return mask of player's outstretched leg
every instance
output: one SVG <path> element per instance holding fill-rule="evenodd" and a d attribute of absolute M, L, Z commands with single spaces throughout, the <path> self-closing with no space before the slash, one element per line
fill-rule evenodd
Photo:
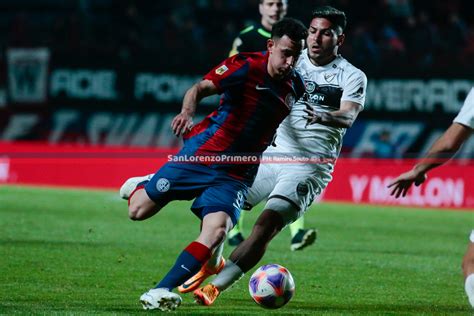
<path fill-rule="evenodd" d="M 202 267 L 210 258 L 212 253 L 225 241 L 227 232 L 232 226 L 232 222 L 230 216 L 224 212 L 214 212 L 204 216 L 201 233 L 197 239 L 186 247 L 178 257 L 173 266 L 155 288 L 142 295 L 140 299 L 144 308 L 149 309 L 163 308 L 170 310 L 179 306 L 181 300 L 179 295 L 171 292 L 174 288 L 180 285 L 198 272 Z"/>
<path fill-rule="evenodd" d="M 210 258 L 200 270 L 200 271 L 193 276 L 177 288 L 180 293 L 186 293 L 191 292 L 195 290 L 200 287 L 203 282 L 212 275 L 218 274 L 223 269 L 225 264 L 225 260 L 222 255 L 225 242 L 223 242 L 215 249 Z"/>
<path fill-rule="evenodd" d="M 197 241 L 194 241 L 185 248 L 178 257 L 175 263 L 162 280 L 158 283 L 156 287 L 143 294 L 140 299 L 144 309 L 174 310 L 180 305 L 181 299 L 178 294 L 171 292 L 171 290 L 197 272 L 209 258 L 211 254 L 209 247 Z"/>
<path fill-rule="evenodd" d="M 236 247 L 230 256 L 223 269 L 210 284 L 198 289 L 194 293 L 195 301 L 199 304 L 208 306 L 213 304 L 221 292 L 227 289 L 241 278 L 243 274 L 253 268 L 260 260 L 263 256 L 269 243 L 281 230 L 284 226 L 283 219 L 280 214 L 271 210 L 265 210 L 259 217 L 253 228 L 252 232 L 249 237 Z"/>
<path fill-rule="evenodd" d="M 186 293 L 191 292 L 195 290 L 208 278 L 213 275 L 217 274 L 223 270 L 225 263 L 225 259 L 221 257 L 218 265 L 216 266 L 205 264 L 200 270 L 200 271 L 177 288 L 180 293 Z"/>

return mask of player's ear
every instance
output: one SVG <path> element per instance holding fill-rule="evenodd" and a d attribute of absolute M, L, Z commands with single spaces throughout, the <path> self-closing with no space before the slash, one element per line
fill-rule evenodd
<path fill-rule="evenodd" d="M 337 42 L 337 46 L 341 46 L 344 42 L 345 38 L 345 34 L 343 32 L 342 34 L 338 36 Z"/>
<path fill-rule="evenodd" d="M 275 46 L 275 41 L 272 39 L 268 39 L 267 42 L 267 49 L 271 55 L 271 52 L 272 54 L 273 49 Z"/>

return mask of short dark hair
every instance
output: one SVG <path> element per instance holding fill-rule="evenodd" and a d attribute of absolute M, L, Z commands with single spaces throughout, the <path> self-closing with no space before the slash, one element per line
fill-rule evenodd
<path fill-rule="evenodd" d="M 344 12 L 337 9 L 331 6 L 322 6 L 317 8 L 313 11 L 312 18 L 324 18 L 328 20 L 336 27 L 340 28 L 339 32 L 343 33 L 346 27 L 347 23 L 346 16 Z"/>
<path fill-rule="evenodd" d="M 306 39 L 307 35 L 307 29 L 302 22 L 296 19 L 292 18 L 284 18 L 278 22 L 273 25 L 271 35 L 271 39 L 282 38 L 285 34 L 293 41 L 298 42 Z"/>
<path fill-rule="evenodd" d="M 263 4 L 264 2 L 264 0 L 260 0 L 259 3 L 259 4 Z M 288 1 L 289 0 L 284 0 L 281 2 L 283 2 L 287 3 Z"/>

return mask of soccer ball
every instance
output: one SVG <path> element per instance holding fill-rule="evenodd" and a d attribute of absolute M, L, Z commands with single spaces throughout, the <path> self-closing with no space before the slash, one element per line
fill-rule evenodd
<path fill-rule="evenodd" d="M 285 305 L 293 297 L 295 290 L 295 284 L 291 273 L 283 266 L 276 264 L 267 264 L 269 265 L 264 265 L 257 269 L 252 275 L 249 282 L 249 292 L 254 301 L 259 305 L 265 308 L 276 309 Z"/>

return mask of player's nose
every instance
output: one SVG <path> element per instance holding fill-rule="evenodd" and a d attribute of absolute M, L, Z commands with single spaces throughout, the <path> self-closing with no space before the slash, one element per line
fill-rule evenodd
<path fill-rule="evenodd" d="M 294 56 L 290 56 L 286 58 L 286 64 L 290 66 L 294 66 L 293 65 L 295 61 L 295 57 Z"/>

